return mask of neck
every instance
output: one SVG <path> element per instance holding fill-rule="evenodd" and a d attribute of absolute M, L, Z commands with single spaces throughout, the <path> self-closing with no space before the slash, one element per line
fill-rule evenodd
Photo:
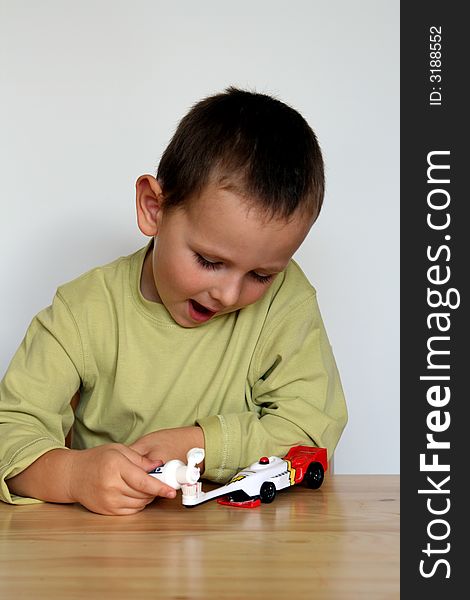
<path fill-rule="evenodd" d="M 142 294 L 145 299 L 154 302 L 162 303 L 155 285 L 152 262 L 154 245 L 154 241 L 149 247 L 145 256 L 141 273 L 140 288 Z"/>

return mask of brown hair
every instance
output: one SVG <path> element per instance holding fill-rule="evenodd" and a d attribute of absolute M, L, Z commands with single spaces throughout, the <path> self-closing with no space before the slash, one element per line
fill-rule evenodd
<path fill-rule="evenodd" d="M 165 207 L 182 207 L 190 196 L 198 195 L 207 184 L 214 181 L 223 187 L 233 188 L 239 193 L 254 199 L 256 206 L 272 217 L 288 219 L 298 208 L 317 218 L 321 208 L 324 194 L 324 172 L 322 155 L 316 136 L 306 121 L 297 111 L 271 96 L 229 87 L 224 92 L 204 99 L 195 104 L 179 124 L 160 161 L 157 176 L 163 191 Z"/>

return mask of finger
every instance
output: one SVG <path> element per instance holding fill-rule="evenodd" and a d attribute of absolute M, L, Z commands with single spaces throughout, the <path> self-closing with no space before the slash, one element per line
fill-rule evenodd
<path fill-rule="evenodd" d="M 132 498 L 133 500 L 144 501 L 154 501 L 156 494 L 154 489 L 149 492 L 135 487 L 128 481 L 138 481 L 140 477 L 152 479 L 154 479 L 144 471 L 129 462 L 121 468 L 119 473 L 120 479 L 120 483 L 118 489 L 121 496 Z M 130 470 L 137 471 L 132 475 Z"/>
<path fill-rule="evenodd" d="M 163 496 L 161 497 L 174 498 L 176 495 L 176 490 L 151 476 L 141 469 L 132 464 L 128 464 L 126 468 L 121 471 L 121 476 L 124 482 L 135 492 L 144 494 L 150 497 Z"/>
<path fill-rule="evenodd" d="M 121 502 L 117 505 L 107 510 L 107 514 L 120 515 L 130 515 L 135 514 L 143 510 L 153 500 L 141 501 L 136 501 L 130 498 L 123 497 Z"/>
<path fill-rule="evenodd" d="M 153 501 L 156 496 L 153 489 L 152 493 L 148 493 L 134 488 L 128 484 L 121 473 L 122 487 L 120 492 L 124 495 L 137 500 L 146 501 Z M 147 474 L 146 477 L 150 477 Z"/>
<path fill-rule="evenodd" d="M 155 494 L 149 494 L 136 490 L 131 487 L 123 480 L 123 485 L 122 494 L 127 497 L 137 500 L 145 501 L 149 500 L 151 501 L 155 498 Z"/>
<path fill-rule="evenodd" d="M 141 455 L 146 455 L 155 447 L 155 443 L 153 443 L 149 440 L 144 437 L 136 441 L 128 446 L 130 448 Z"/>
<path fill-rule="evenodd" d="M 82 503 L 85 506 L 90 510 L 99 514 L 117 515 L 124 514 L 133 514 L 142 510 L 155 499 L 153 498 L 135 498 L 127 495 L 124 489 L 108 498 L 99 498 L 98 502 L 90 501 L 86 501 Z"/>
<path fill-rule="evenodd" d="M 140 507 L 134 508 L 125 508 L 117 509 L 109 513 L 106 514 L 108 514 L 116 516 L 129 516 L 134 515 L 140 512 L 147 507 L 145 505 Z"/>
<path fill-rule="evenodd" d="M 137 451 L 130 447 L 123 445 L 119 447 L 120 452 L 133 464 L 139 467 L 147 473 L 157 467 L 162 465 L 164 463 L 159 459 L 153 460 L 148 457 L 141 454 Z"/>

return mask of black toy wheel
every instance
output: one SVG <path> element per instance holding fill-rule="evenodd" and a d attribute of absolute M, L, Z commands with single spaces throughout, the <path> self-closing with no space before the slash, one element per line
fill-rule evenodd
<path fill-rule="evenodd" d="M 324 470 L 322 465 L 317 462 L 312 462 L 308 467 L 307 471 L 305 475 L 304 480 L 307 486 L 313 489 L 318 489 L 322 485 L 324 478 Z"/>
<path fill-rule="evenodd" d="M 270 482 L 264 482 L 260 489 L 260 496 L 261 502 L 266 503 L 271 503 L 274 499 L 276 495 L 276 489 L 274 483 Z"/>

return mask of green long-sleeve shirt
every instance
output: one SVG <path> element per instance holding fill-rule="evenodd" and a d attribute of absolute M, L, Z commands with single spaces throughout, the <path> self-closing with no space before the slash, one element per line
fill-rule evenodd
<path fill-rule="evenodd" d="M 204 432 L 206 448 L 205 477 L 221 483 L 261 455 L 283 455 L 290 447 L 299 443 L 327 447 L 331 456 L 347 420 L 347 412 L 339 376 L 317 304 L 315 291 L 294 260 L 275 280 L 264 296 L 254 304 L 232 313 L 218 316 L 196 328 L 183 328 L 175 322 L 162 304 L 147 301 L 140 292 L 140 278 L 146 247 L 133 254 L 93 270 L 58 289 L 52 304 L 34 318 L 0 385 L 0 500 L 24 504 L 33 500 L 10 495 L 7 479 L 19 473 L 48 450 L 64 447 L 64 438 L 73 424 L 73 446 L 81 449 L 111 442 L 131 443 L 145 434 L 159 429 L 199 424 Z M 69 400 L 80 389 L 80 401 L 74 417 Z"/>

